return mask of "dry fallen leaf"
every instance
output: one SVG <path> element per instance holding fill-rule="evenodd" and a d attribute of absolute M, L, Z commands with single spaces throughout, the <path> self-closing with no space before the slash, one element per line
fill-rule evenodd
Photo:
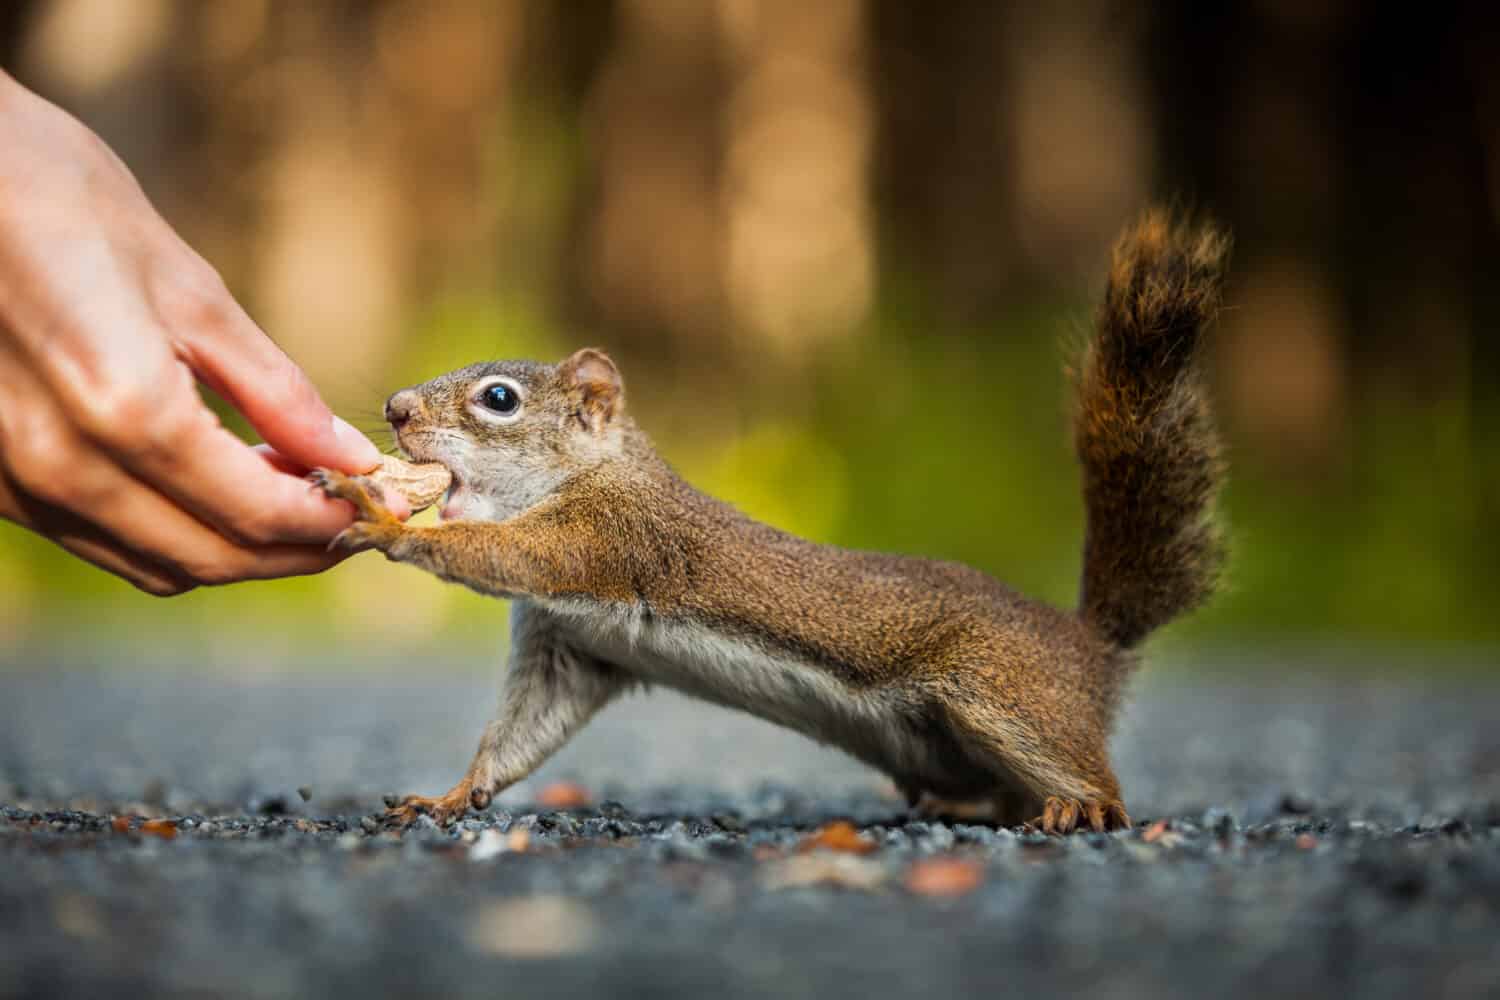
<path fill-rule="evenodd" d="M 131 821 L 129 817 L 125 816 L 114 816 L 111 820 L 111 826 L 115 833 L 128 833 L 131 827 Z"/>
<path fill-rule="evenodd" d="M 177 826 L 172 821 L 164 819 L 152 819 L 143 823 L 140 828 L 141 832 L 169 840 L 175 839 L 178 833 Z"/>
<path fill-rule="evenodd" d="M 804 839 L 799 846 L 799 852 L 806 852 L 820 848 L 840 852 L 856 854 L 865 854 L 878 850 L 878 845 L 872 840 L 862 835 L 850 822 L 840 820 L 826 825 Z"/>
<path fill-rule="evenodd" d="M 414 513 L 433 505 L 446 491 L 452 483 L 452 474 L 446 467 L 437 463 L 412 464 L 390 455 L 383 457 L 381 467 L 371 474 L 371 478 L 383 488 L 396 490 L 405 497 Z"/>
<path fill-rule="evenodd" d="M 983 868 L 978 862 L 963 858 L 939 858 L 919 859 L 909 869 L 905 878 L 905 884 L 908 890 L 917 894 L 931 896 L 957 896 L 965 894 L 979 886 L 983 879 Z"/>
<path fill-rule="evenodd" d="M 863 891 L 871 891 L 880 887 L 888 876 L 884 866 L 874 860 L 843 854 L 820 853 L 793 857 L 767 865 L 761 877 L 765 888 L 772 890 L 818 886 L 832 886 Z"/>
<path fill-rule="evenodd" d="M 562 809 L 579 808 L 589 805 L 591 798 L 587 790 L 580 785 L 570 782 L 555 782 L 544 787 L 538 795 L 538 803 L 552 809 Z"/>

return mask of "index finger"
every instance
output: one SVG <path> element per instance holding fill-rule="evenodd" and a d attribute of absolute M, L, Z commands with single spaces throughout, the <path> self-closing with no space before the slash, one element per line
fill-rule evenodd
<path fill-rule="evenodd" d="M 380 462 L 379 450 L 360 431 L 332 413 L 307 375 L 275 344 L 227 294 L 217 306 L 223 313 L 218 322 L 176 328 L 173 340 L 195 374 L 233 405 L 277 452 L 307 466 L 330 466 L 349 473 L 366 473 Z"/>
<path fill-rule="evenodd" d="M 117 460 L 136 477 L 226 536 L 246 544 L 326 543 L 355 519 L 347 504 L 327 498 L 300 477 L 278 469 L 253 448 L 223 427 L 190 387 L 191 401 L 163 402 L 158 418 L 164 422 L 154 431 L 117 441 L 111 449 Z"/>

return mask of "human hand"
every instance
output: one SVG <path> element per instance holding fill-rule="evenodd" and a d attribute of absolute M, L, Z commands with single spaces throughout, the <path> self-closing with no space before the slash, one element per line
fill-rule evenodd
<path fill-rule="evenodd" d="M 368 439 L 332 414 L 308 379 L 242 311 L 211 267 L 184 243 L 154 210 L 126 168 L 93 132 L 0 72 L 0 514 L 155 595 L 178 594 L 199 585 L 318 572 L 340 560 L 324 548 L 354 517 L 348 504 L 328 499 L 300 478 L 305 469 L 322 465 L 357 474 L 375 468 L 381 456 Z M 243 414 L 269 444 L 253 449 L 223 427 L 196 390 L 201 379 Z"/>

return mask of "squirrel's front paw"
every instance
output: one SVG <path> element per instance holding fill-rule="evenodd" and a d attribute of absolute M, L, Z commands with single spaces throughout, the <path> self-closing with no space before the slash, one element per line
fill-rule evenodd
<path fill-rule="evenodd" d="M 439 826 L 447 826 L 461 818 L 470 807 L 481 811 L 488 807 L 491 798 L 489 793 L 474 788 L 469 779 L 465 779 L 442 796 L 430 797 L 412 795 L 390 805 L 383 818 L 387 825 L 404 828 L 414 823 L 420 815 L 427 815 Z"/>
<path fill-rule="evenodd" d="M 364 476 L 351 476 L 333 469 L 319 468 L 308 474 L 307 479 L 315 487 L 331 498 L 345 500 L 353 504 L 361 520 L 367 522 L 397 522 L 396 517 L 385 507 L 383 490 L 379 484 Z"/>

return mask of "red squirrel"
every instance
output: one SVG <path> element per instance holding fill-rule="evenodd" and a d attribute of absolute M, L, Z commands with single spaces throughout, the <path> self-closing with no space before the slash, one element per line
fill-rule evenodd
<path fill-rule="evenodd" d="M 621 372 L 605 353 L 584 348 L 556 365 L 513 360 L 473 365 L 392 395 L 385 410 L 401 447 L 414 462 L 439 463 L 453 474 L 440 525 L 412 527 L 391 516 L 377 482 L 324 469 L 313 474 L 323 491 L 354 503 L 359 519 L 333 543 L 346 551 L 371 550 L 512 603 L 511 651 L 501 704 L 462 780 L 443 796 L 406 798 L 387 815 L 405 824 L 424 813 L 445 824 L 531 773 L 607 703 L 633 686 L 659 684 L 768 719 L 846 751 L 891 776 L 908 797 L 989 803 L 1003 824 L 1030 822 L 1048 833 L 1126 828 L 1131 824 L 1106 749 L 1123 686 L 1140 661 L 1136 649 L 1149 633 L 1209 598 L 1225 555 L 1213 512 L 1224 466 L 1195 355 L 1218 302 L 1229 242 L 1219 231 L 1152 210 L 1124 234 L 1118 244 L 1095 328 L 1077 373 L 1074 431 L 1087 513 L 1080 604 L 1068 611 L 1030 600 L 967 565 L 818 545 L 753 520 L 679 479 L 627 413 Z"/>

